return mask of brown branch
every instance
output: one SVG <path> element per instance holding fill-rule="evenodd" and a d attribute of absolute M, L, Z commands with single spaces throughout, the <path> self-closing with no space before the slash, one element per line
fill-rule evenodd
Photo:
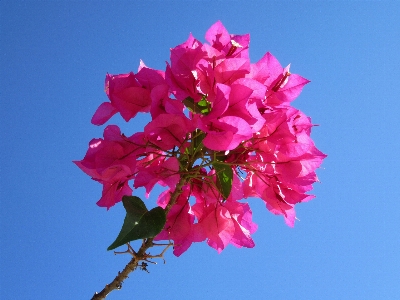
<path fill-rule="evenodd" d="M 157 255 L 150 255 L 145 252 L 149 249 L 154 246 L 159 246 L 159 244 L 153 243 L 153 238 L 149 238 L 144 240 L 140 248 L 137 252 L 132 251 L 132 255 L 133 257 L 129 263 L 125 267 L 122 272 L 118 272 L 118 274 L 111 283 L 107 284 L 101 292 L 93 294 L 92 300 L 105 299 L 108 294 L 112 291 L 121 289 L 123 281 L 127 278 L 130 273 L 132 272 L 139 266 L 142 270 L 147 271 L 146 266 L 148 265 L 143 262 L 141 266 L 139 263 L 141 261 L 148 261 L 149 258 L 164 258 L 163 256 L 165 252 L 172 244 L 168 244 L 161 254 Z M 165 210 L 166 216 L 168 213 L 176 201 L 178 197 L 182 192 L 182 188 L 186 183 L 187 179 L 182 176 L 176 187 L 174 192 L 171 193 L 171 197 L 169 202 Z M 130 253 L 129 251 L 130 245 L 128 245 L 128 251 L 121 253 Z"/>

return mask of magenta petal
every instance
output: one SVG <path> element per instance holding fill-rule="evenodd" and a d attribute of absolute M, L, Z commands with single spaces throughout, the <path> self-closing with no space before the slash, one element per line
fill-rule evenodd
<path fill-rule="evenodd" d="M 205 235 L 202 240 L 198 239 L 197 229 L 195 229 L 194 222 L 195 217 L 187 200 L 190 195 L 190 191 L 188 186 L 182 187 L 182 194 L 180 194 L 174 205 L 168 213 L 166 223 L 163 230 L 153 239 L 156 240 L 174 240 L 174 249 L 173 253 L 175 256 L 179 256 L 189 248 L 193 242 L 198 242 L 203 240 L 207 237 Z M 160 206 L 165 207 L 170 200 L 172 190 L 165 191 L 159 198 L 158 204 L 163 204 Z"/>
<path fill-rule="evenodd" d="M 219 207 L 211 206 L 206 208 L 205 217 L 199 221 L 205 232 L 207 237 L 207 244 L 211 247 L 215 249 L 220 253 L 227 246 L 231 240 L 235 232 L 235 228 L 229 212 L 225 207 L 217 206 Z"/>
<path fill-rule="evenodd" d="M 131 118 L 135 117 L 138 112 L 149 112 L 151 105 L 150 91 L 141 87 L 129 87 L 121 91 L 114 93 L 113 103 L 118 110 L 125 121 L 129 121 Z"/>
<path fill-rule="evenodd" d="M 159 115 L 164 113 L 175 114 L 183 114 L 183 110 L 184 106 L 180 101 L 170 99 L 168 96 L 169 86 L 166 84 L 162 84 L 153 88 L 150 96 L 152 101 L 151 106 L 150 112 L 153 120 Z"/>
<path fill-rule="evenodd" d="M 163 161 L 159 160 L 154 160 L 152 165 L 144 166 L 139 167 L 140 170 L 135 177 L 134 186 L 136 188 L 144 186 L 146 190 L 146 197 L 148 197 L 155 184 L 158 183 L 164 186 L 167 185 L 170 187 L 171 191 L 174 191 L 177 184 L 180 178 L 178 173 L 179 169 L 179 162 L 174 156 L 168 159 Z"/>
<path fill-rule="evenodd" d="M 203 58 L 204 54 L 202 48 L 202 44 L 190 35 L 188 40 L 186 42 L 171 49 L 171 65 L 167 65 L 165 76 L 166 83 L 170 86 L 170 90 L 178 100 L 182 100 L 189 96 L 196 100 L 198 97 L 196 87 L 196 80 L 194 72 L 196 68 L 197 63 Z"/>
<path fill-rule="evenodd" d="M 132 118 L 139 112 L 149 112 L 151 104 L 150 90 L 143 86 L 136 80 L 135 76 L 132 72 L 127 74 L 114 75 L 106 74 L 105 90 L 112 104 L 120 113 L 123 118 L 128 121 Z"/>
<path fill-rule="evenodd" d="M 121 137 L 121 133 L 120 128 L 116 125 L 108 125 L 104 130 L 104 131 L 103 135 L 105 140 L 110 141 L 114 141 L 118 142 L 119 141 L 123 141 Z"/>
<path fill-rule="evenodd" d="M 174 157 L 170 157 L 172 158 L 167 159 L 163 166 L 165 174 L 165 177 L 161 179 L 163 183 L 169 186 L 172 192 L 175 190 L 176 186 L 178 183 L 180 178 L 179 171 L 179 161 Z"/>
<path fill-rule="evenodd" d="M 193 130 L 193 126 L 190 120 L 184 115 L 180 115 L 160 114 L 153 120 L 145 126 L 144 131 L 149 140 L 163 150 L 167 151 L 175 147 L 181 147 L 186 138 L 187 134 Z"/>
<path fill-rule="evenodd" d="M 245 58 L 230 58 L 222 61 L 220 64 L 216 66 L 215 71 L 215 78 L 218 83 L 230 84 L 236 80 L 240 78 L 245 77 L 246 74 L 250 72 L 250 61 Z"/>
<path fill-rule="evenodd" d="M 135 75 L 136 80 L 137 79 L 141 86 L 146 88 L 150 90 L 157 86 L 158 85 L 163 84 L 165 83 L 164 76 L 164 72 L 146 67 L 142 61 L 139 72 Z"/>
<path fill-rule="evenodd" d="M 247 203 L 242 203 L 229 201 L 224 205 L 229 211 L 235 227 L 235 233 L 230 242 L 237 247 L 246 247 L 251 248 L 255 246 L 255 244 L 250 235 L 257 230 L 257 225 L 252 222 L 252 213 L 250 208 Z"/>
<path fill-rule="evenodd" d="M 91 120 L 91 123 L 95 125 L 102 125 L 109 120 L 112 116 L 118 112 L 118 110 L 109 102 L 103 102 L 98 108 L 93 116 Z"/>
<path fill-rule="evenodd" d="M 82 171 L 93 178 L 100 179 L 101 175 L 97 169 L 97 166 L 95 162 L 96 156 L 98 151 L 101 151 L 104 147 L 104 143 L 103 139 L 92 139 L 89 143 L 89 147 L 87 152 L 83 160 L 79 161 L 73 161 Z"/>
<path fill-rule="evenodd" d="M 205 37 L 206 41 L 210 43 L 212 46 L 220 51 L 223 49 L 226 44 L 230 43 L 231 39 L 230 35 L 226 29 L 223 25 L 221 21 L 218 21 L 210 27 L 206 33 Z"/>
<path fill-rule="evenodd" d="M 165 209 L 170 200 L 171 192 L 169 189 L 160 193 L 160 194 L 157 199 L 157 205 Z"/>
<path fill-rule="evenodd" d="M 222 151 L 231 150 L 236 148 L 241 142 L 246 140 L 252 137 L 252 130 L 248 123 L 241 118 L 232 116 L 231 116 L 221 118 L 217 121 L 211 122 L 210 129 L 206 129 L 203 131 L 207 132 L 207 135 L 203 142 L 206 147 L 213 150 Z"/>
<path fill-rule="evenodd" d="M 229 96 L 231 89 L 229 86 L 222 84 L 217 84 L 216 87 L 216 95 L 215 99 L 212 104 L 212 109 L 210 113 L 202 119 L 209 121 L 215 120 L 219 117 L 222 116 L 228 107 L 229 103 Z"/>
<path fill-rule="evenodd" d="M 242 47 L 238 47 L 232 55 L 235 57 L 240 57 L 249 59 L 249 48 L 250 38 L 250 34 L 247 34 L 243 35 L 234 35 L 232 36 L 232 40 L 234 41 Z"/>
<path fill-rule="evenodd" d="M 294 100 L 301 92 L 304 86 L 305 85 L 310 82 L 310 81 L 296 74 L 291 74 L 288 81 L 286 85 L 282 86 L 279 90 L 279 96 L 278 96 L 282 101 L 287 102 Z"/>
<path fill-rule="evenodd" d="M 257 77 L 257 79 L 261 77 L 267 79 L 263 83 L 267 85 L 267 86 L 271 84 L 272 84 L 273 80 L 274 82 L 278 76 L 282 74 L 283 70 L 282 66 L 279 62 L 272 54 L 268 52 L 265 55 L 260 61 L 256 63 L 258 67 L 259 71 L 259 73 Z"/>
<path fill-rule="evenodd" d="M 114 205 L 118 202 L 121 201 L 123 196 L 128 195 L 132 195 L 132 191 L 127 182 L 120 182 L 108 183 L 109 182 L 104 183 L 102 195 L 101 199 L 96 203 L 98 206 L 103 207 L 107 207 L 107 209 Z"/>
<path fill-rule="evenodd" d="M 287 213 L 284 215 L 285 223 L 290 227 L 294 227 L 294 225 L 296 217 L 295 209 L 293 208 L 289 210 L 284 211 Z"/>

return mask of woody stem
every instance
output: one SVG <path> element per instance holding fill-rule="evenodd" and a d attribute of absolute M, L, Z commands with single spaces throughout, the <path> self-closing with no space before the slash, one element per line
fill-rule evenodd
<path fill-rule="evenodd" d="M 153 242 L 153 238 L 149 238 L 144 240 L 140 248 L 136 253 L 131 260 L 120 273 L 118 271 L 118 275 L 114 278 L 112 282 L 106 285 L 101 292 L 97 293 L 97 292 L 93 295 L 92 300 L 105 299 L 110 292 L 117 289 L 121 289 L 123 281 L 127 278 L 129 274 L 135 270 L 138 266 L 140 261 L 147 260 L 145 259 L 149 257 L 146 253 L 149 248 L 156 246 Z M 175 189 L 171 194 L 170 200 L 165 210 L 166 216 L 176 201 L 178 197 L 182 192 L 182 188 L 186 183 L 187 179 L 182 176 Z"/>

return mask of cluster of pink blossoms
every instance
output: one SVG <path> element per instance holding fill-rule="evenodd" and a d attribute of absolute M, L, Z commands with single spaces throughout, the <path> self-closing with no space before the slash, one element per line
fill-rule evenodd
<path fill-rule="evenodd" d="M 313 199 L 313 195 L 305 194 L 312 189 L 312 184 L 318 180 L 315 171 L 326 156 L 316 148 L 310 136 L 312 124 L 309 117 L 289 105 L 309 81 L 298 75 L 290 73 L 289 67 L 283 68 L 274 56 L 267 52 L 257 63 L 251 64 L 249 58 L 249 35 L 230 35 L 221 22 L 217 22 L 207 32 L 205 38 L 208 43 L 203 44 L 190 35 L 187 41 L 171 50 L 171 62 L 167 64 L 165 71 L 151 69 L 141 62 L 137 74 L 106 75 L 105 90 L 110 101 L 101 104 L 92 118 L 92 124 L 102 125 L 118 112 L 128 122 L 140 112 L 151 114 L 151 120 L 143 130 L 127 138 L 115 124 L 105 127 L 103 139 L 93 139 L 83 160 L 75 162 L 84 172 L 103 185 L 102 197 L 96 204 L 109 208 L 121 200 L 124 195 L 132 195 L 131 180 L 134 188 L 145 187 L 147 197 L 156 183 L 168 188 L 158 197 L 157 204 L 165 209 L 178 184 L 179 195 L 168 213 L 165 227 L 154 240 L 172 240 L 174 244 L 174 254 L 178 256 L 188 249 L 192 243 L 206 240 L 209 245 L 220 252 L 230 243 L 238 247 L 254 247 L 254 242 L 251 236 L 258 227 L 252 220 L 252 212 L 248 203 L 239 202 L 242 198 L 254 197 L 261 198 L 272 213 L 282 215 L 289 226 L 293 226 L 295 219 L 295 204 Z"/>

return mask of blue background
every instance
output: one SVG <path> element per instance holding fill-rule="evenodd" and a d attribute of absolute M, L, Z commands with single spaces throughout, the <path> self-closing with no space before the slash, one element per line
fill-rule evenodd
<path fill-rule="evenodd" d="M 203 43 L 206 30 L 219 19 L 232 34 L 251 34 L 250 55 L 252 62 L 257 62 L 267 50 L 277 57 L 283 66 L 292 63 L 291 71 L 311 80 L 293 105 L 312 117 L 314 127 L 312 136 L 320 150 L 329 155 L 318 172 L 321 183 L 315 185 L 316 200 L 296 206 L 298 221 L 294 229 L 287 227 L 282 218 L 270 214 L 259 199 L 250 199 L 255 221 L 260 227 L 254 235 L 256 248 L 240 249 L 230 246 L 219 255 L 204 243 L 195 244 L 178 259 L 168 250 L 166 264 L 150 265 L 150 274 L 138 271 L 131 274 L 121 290 L 112 292 L 108 299 L 400 299 L 399 175 L 400 15 L 400 2 L 313 2 L 181 1 L 82 2 L 76 1 L 0 1 L 1 48 L 0 113 L 1 194 L 0 299 L 88 299 L 112 280 L 130 259 L 127 255 L 114 255 L 106 250 L 118 233 L 125 214 L 121 204 L 108 211 L 95 205 L 101 194 L 101 186 L 80 171 L 71 161 L 82 159 L 91 138 L 101 137 L 104 126 L 96 127 L 89 122 L 98 105 L 107 100 L 103 87 L 106 72 L 113 74 L 136 72 L 141 58 L 150 67 L 163 70 L 171 48 L 185 41 L 190 32 Z M 118 124 L 128 136 L 141 129 L 147 120 L 144 114 L 127 124 L 117 115 L 108 124 Z M 158 190 L 151 194 L 148 204 L 152 208 Z"/>

